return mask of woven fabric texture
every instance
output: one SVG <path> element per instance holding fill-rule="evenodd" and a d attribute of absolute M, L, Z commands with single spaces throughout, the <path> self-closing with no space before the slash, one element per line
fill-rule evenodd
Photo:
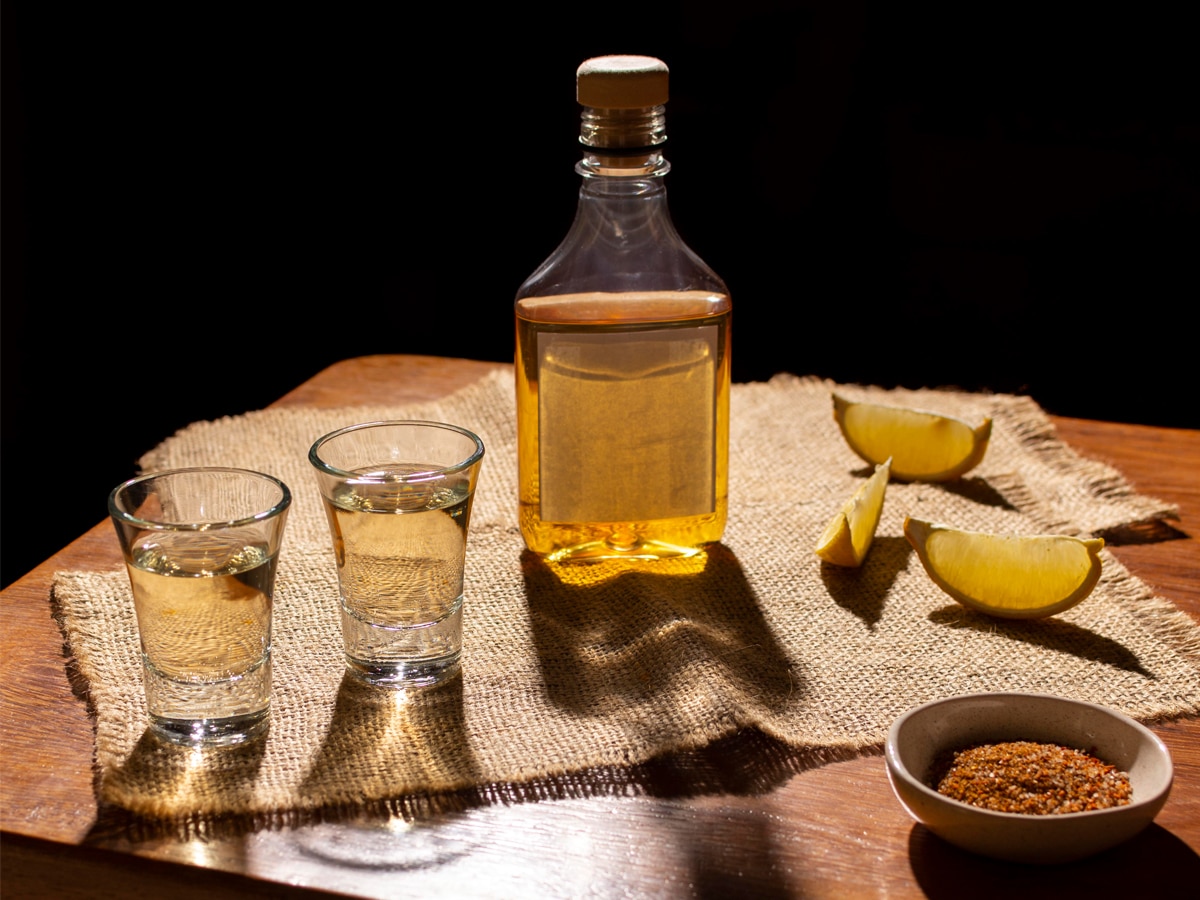
<path fill-rule="evenodd" d="M 281 555 L 274 610 L 274 689 L 270 732 L 263 740 L 197 755 L 161 744 L 147 732 L 136 623 L 125 571 L 56 573 L 55 608 L 94 709 L 99 799 L 149 818 L 292 814 L 325 809 L 356 810 L 411 797 L 560 778 L 586 781 L 587 773 L 642 764 L 754 731 L 788 747 L 829 758 L 879 750 L 890 722 L 915 705 L 954 694 L 997 690 L 1045 692 L 1100 703 L 1147 722 L 1200 712 L 1200 626 L 1129 573 L 1106 549 L 1101 583 L 1084 603 L 1050 620 L 1005 621 L 971 613 L 932 584 L 901 532 L 905 514 L 986 532 L 1103 535 L 1172 517 L 1172 508 L 1137 493 L 1111 468 L 1079 456 L 1057 439 L 1046 415 L 1029 398 L 936 391 L 885 390 L 786 375 L 733 388 L 729 521 L 724 540 L 698 559 L 636 564 L 549 565 L 525 551 L 516 523 L 516 439 L 511 369 L 503 368 L 442 401 L 404 407 L 279 408 L 188 426 L 142 459 L 143 470 L 207 464 L 240 466 L 276 474 L 295 495 Z M 487 448 L 471 523 L 466 578 L 463 675 L 442 687 L 406 694 L 363 686 L 344 674 L 333 552 L 307 452 L 314 439 L 343 425 L 398 417 L 458 423 L 479 433 Z M 826 523 L 871 470 L 848 449 L 831 415 L 830 390 L 994 423 L 988 454 L 963 480 L 945 485 L 892 483 L 874 545 L 861 570 L 841 570 L 822 564 L 812 551 Z"/>

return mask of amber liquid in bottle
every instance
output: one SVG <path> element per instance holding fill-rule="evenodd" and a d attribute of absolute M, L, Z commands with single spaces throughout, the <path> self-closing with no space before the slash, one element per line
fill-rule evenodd
<path fill-rule="evenodd" d="M 532 297 L 518 301 L 516 370 L 519 454 L 520 527 L 529 549 L 549 558 L 658 558 L 691 555 L 722 536 L 727 513 L 729 402 L 729 297 L 704 291 L 657 291 Z"/>

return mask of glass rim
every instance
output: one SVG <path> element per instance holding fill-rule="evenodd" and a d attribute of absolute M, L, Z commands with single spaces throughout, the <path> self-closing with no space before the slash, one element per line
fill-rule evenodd
<path fill-rule="evenodd" d="M 204 531 L 216 528 L 232 528 L 264 521 L 280 515 L 288 510 L 292 501 L 291 489 L 280 479 L 269 474 L 245 468 L 224 466 L 197 466 L 165 469 L 148 472 L 122 482 L 111 491 L 108 498 L 108 511 L 113 518 L 146 530 L 171 531 Z M 203 523 L 187 522 L 175 522 L 142 518 L 120 508 L 117 504 L 117 497 L 136 485 L 158 478 L 199 473 L 222 473 L 249 476 L 271 483 L 278 487 L 281 493 L 279 500 L 268 508 L 246 516 Z"/>
<path fill-rule="evenodd" d="M 461 426 L 430 420 L 380 420 L 347 426 L 326 434 L 316 440 L 309 449 L 309 462 L 319 471 L 330 476 L 366 484 L 415 483 L 429 480 L 430 476 L 453 474 L 469 469 L 483 458 L 485 451 L 484 444 L 477 434 Z M 473 442 L 474 451 L 459 462 L 441 466 L 431 466 L 420 471 L 402 475 L 393 473 L 385 477 L 376 477 L 346 470 L 332 465 L 321 458 L 319 454 L 321 447 L 330 441 L 349 433 L 374 428 L 391 426 L 413 426 L 423 428 L 435 428 L 457 433 Z"/>

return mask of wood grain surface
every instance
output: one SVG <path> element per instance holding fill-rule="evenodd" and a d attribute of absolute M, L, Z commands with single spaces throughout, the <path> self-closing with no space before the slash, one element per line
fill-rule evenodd
<path fill-rule="evenodd" d="M 98 808 L 93 780 L 93 731 L 86 697 L 71 684 L 60 630 L 52 616 L 48 593 L 55 569 L 111 568 L 121 561 L 110 523 L 102 522 L 3 592 L 0 808 L 2 885 L 12 897 L 120 897 L 160 890 L 176 897 L 209 896 L 219 890 L 250 897 L 334 894 L 374 897 L 809 897 L 1110 896 L 1168 895 L 1175 885 L 1200 884 L 1200 718 L 1156 725 L 1177 766 L 1173 794 L 1154 825 L 1133 840 L 1100 856 L 1067 866 L 1033 867 L 997 863 L 955 850 L 912 822 L 891 794 L 881 756 L 868 756 L 797 771 L 785 750 L 751 734 L 692 757 L 660 761 L 629 795 L 551 796 L 539 801 L 497 802 L 414 821 L 364 819 L 198 835 L 187 840 L 148 834 L 116 810 Z M 1055 418 L 1060 436 L 1078 451 L 1116 467 L 1141 491 L 1179 506 L 1180 516 L 1169 539 L 1109 547 L 1131 571 L 1200 622 L 1200 431 Z M 377 356 L 339 362 L 280 399 L 276 405 L 332 406 L 428 400 L 467 384 L 495 364 L 433 357 Z"/>

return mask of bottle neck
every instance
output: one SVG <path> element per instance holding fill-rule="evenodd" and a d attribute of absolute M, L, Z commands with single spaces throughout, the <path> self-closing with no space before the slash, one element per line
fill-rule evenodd
<path fill-rule="evenodd" d="M 580 142 L 584 148 L 583 158 L 575 168 L 585 180 L 597 178 L 631 178 L 662 177 L 671 168 L 662 155 L 661 145 L 666 143 L 665 106 L 657 106 L 628 109 L 608 109 L 585 107 L 581 114 Z"/>
<path fill-rule="evenodd" d="M 642 180 L 653 179 L 661 185 L 661 178 L 670 171 L 670 164 L 658 150 L 640 151 L 634 154 L 615 154 L 593 148 L 586 148 L 582 158 L 575 166 L 576 172 L 584 178 L 584 188 L 600 179 L 627 179 Z"/>

